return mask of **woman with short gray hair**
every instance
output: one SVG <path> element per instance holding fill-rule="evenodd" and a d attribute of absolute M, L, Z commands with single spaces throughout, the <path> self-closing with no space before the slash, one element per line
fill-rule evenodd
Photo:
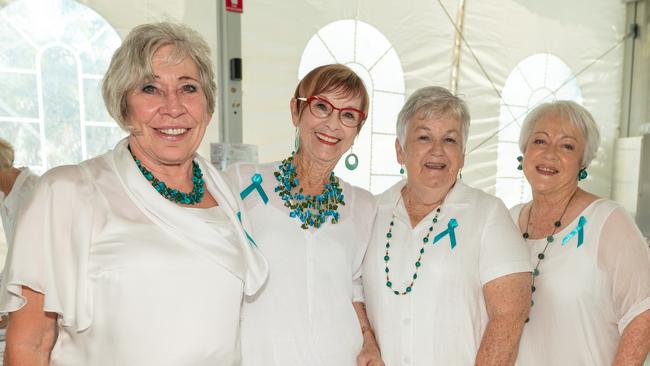
<path fill-rule="evenodd" d="M 8 365 L 106 366 L 121 365 L 193 366 L 240 365 L 240 309 L 244 295 L 253 295 L 264 283 L 267 273 L 267 263 L 252 242 L 246 214 L 240 209 L 240 201 L 209 162 L 196 154 L 214 110 L 214 75 L 209 58 L 209 46 L 194 30 L 180 24 L 156 23 L 134 27 L 114 55 L 104 79 L 103 96 L 110 114 L 128 134 L 112 151 L 74 165 L 56 167 L 43 175 L 17 223 L 14 245 L 10 251 L 0 296 L 0 312 L 10 312 L 5 358 Z"/>
<path fill-rule="evenodd" d="M 573 101 L 557 101 L 540 105 L 529 113 L 522 126 L 519 143 L 522 154 L 518 159 L 522 170 L 532 189 L 532 201 L 512 208 L 510 214 L 519 227 L 535 265 L 532 284 L 533 304 L 523 332 L 518 361 L 522 365 L 641 365 L 650 348 L 650 256 L 647 245 L 632 218 L 615 202 L 595 195 L 579 187 L 578 182 L 588 177 L 587 169 L 597 153 L 600 137 L 597 124 L 591 114 L 583 107 Z"/>
<path fill-rule="evenodd" d="M 362 276 L 368 317 L 373 327 L 385 365 L 467 365 L 476 364 L 511 365 L 515 362 L 519 339 L 530 302 L 530 276 L 531 266 L 526 249 L 502 202 L 494 197 L 464 184 L 458 177 L 463 164 L 470 117 L 465 102 L 442 87 L 427 87 L 415 91 L 408 99 L 398 117 L 395 147 L 398 161 L 407 177 L 377 197 L 378 211 L 368 250 L 365 257 Z"/>

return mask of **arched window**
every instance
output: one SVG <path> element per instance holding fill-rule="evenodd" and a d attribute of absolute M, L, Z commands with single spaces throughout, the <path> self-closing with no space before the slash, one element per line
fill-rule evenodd
<path fill-rule="evenodd" d="M 380 193 L 401 178 L 394 149 L 396 117 L 405 99 L 405 89 L 403 71 L 398 55 L 390 43 L 379 30 L 368 24 L 357 20 L 339 20 L 324 26 L 310 39 L 302 54 L 298 78 L 300 79 L 316 66 L 332 63 L 340 63 L 349 66 L 364 80 L 371 100 L 368 118 L 351 150 L 359 157 L 358 168 L 350 172 L 344 165 L 345 154 L 335 169 L 336 174 L 348 182 L 367 189 L 374 193 Z"/>
<path fill-rule="evenodd" d="M 518 144 L 521 125 L 530 110 L 542 103 L 557 100 L 572 100 L 582 105 L 582 94 L 579 86 L 572 71 L 560 58 L 548 53 L 542 53 L 529 56 L 518 64 L 509 75 L 503 88 L 499 120 L 498 152 L 496 186 L 496 195 L 502 199 L 508 207 L 531 200 L 531 191 L 521 171 L 517 170 L 517 156 L 521 155 Z"/>
<path fill-rule="evenodd" d="M 111 119 L 105 110 L 100 90 L 101 80 L 114 51 L 121 43 L 119 36 L 106 20 L 91 9 L 73 0 L 48 1 L 46 6 L 39 0 L 16 0 L 0 10 L 0 77 L 3 86 L 0 90 L 0 136 L 12 143 L 16 151 L 16 164 L 27 166 L 40 173 L 56 165 L 75 163 L 110 149 L 124 134 Z"/>

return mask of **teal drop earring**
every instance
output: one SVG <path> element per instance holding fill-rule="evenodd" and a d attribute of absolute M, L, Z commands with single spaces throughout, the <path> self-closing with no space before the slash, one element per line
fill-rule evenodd
<path fill-rule="evenodd" d="M 358 166 L 359 161 L 357 155 L 353 153 L 352 149 L 351 149 L 349 154 L 346 156 L 345 161 L 345 165 L 347 169 L 351 171 L 355 170 Z"/>
<path fill-rule="evenodd" d="M 579 171 L 578 176 L 578 181 L 580 181 L 586 179 L 588 175 L 586 168 L 583 168 Z"/>
<path fill-rule="evenodd" d="M 517 157 L 517 160 L 519 163 L 517 167 L 517 170 L 523 170 L 522 161 L 523 163 L 523 156 L 521 155 Z"/>
<path fill-rule="evenodd" d="M 400 168 L 399 172 L 403 175 L 405 172 L 404 165 L 401 165 Z"/>

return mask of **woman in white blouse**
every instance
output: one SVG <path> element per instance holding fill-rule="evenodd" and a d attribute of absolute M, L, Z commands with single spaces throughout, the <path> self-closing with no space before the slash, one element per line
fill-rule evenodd
<path fill-rule="evenodd" d="M 129 135 L 108 153 L 75 165 L 58 167 L 46 173 L 36 185 L 33 196 L 18 219 L 14 244 L 11 248 L 0 297 L 0 311 L 10 312 L 5 365 L 206 365 L 239 365 L 239 318 L 242 294 L 252 294 L 262 285 L 267 273 L 266 263 L 249 240 L 239 221 L 237 200 L 214 169 L 196 153 L 214 109 L 215 87 L 208 46 L 196 32 L 184 26 L 167 23 L 140 25 L 132 30 L 113 56 L 103 83 L 104 100 L 111 115 Z"/>
<path fill-rule="evenodd" d="M 414 91 L 398 115 L 396 149 L 398 161 L 408 177 L 377 197 L 378 212 L 363 269 L 363 283 L 368 314 L 386 365 L 510 365 L 515 362 L 520 335 L 530 304 L 530 264 L 527 251 L 502 202 L 494 197 L 464 184 L 457 177 L 463 165 L 470 118 L 466 103 L 442 87 L 427 87 Z"/>
<path fill-rule="evenodd" d="M 344 153 L 349 149 L 362 126 L 368 110 L 368 95 L 361 79 L 348 67 L 341 65 L 326 65 L 313 70 L 300 81 L 290 102 L 291 115 L 296 131 L 296 151 L 284 161 L 265 164 L 244 164 L 232 166 L 228 174 L 241 194 L 252 225 L 257 244 L 269 263 L 269 280 L 256 296 L 245 298 L 242 311 L 242 366 L 325 366 L 382 365 L 374 339 L 365 314 L 360 276 L 360 270 L 376 210 L 373 196 L 365 190 L 350 185 L 334 175 L 333 169 Z"/>
<path fill-rule="evenodd" d="M 34 173 L 27 167 L 14 167 L 14 150 L 10 143 L 0 138 L 0 216 L 7 241 L 7 245 L 10 246 L 13 235 L 16 216 L 18 210 L 21 205 L 29 196 L 38 179 L 38 175 Z"/>
<path fill-rule="evenodd" d="M 586 170 L 599 148 L 599 131 L 594 119 L 586 109 L 571 101 L 558 101 L 541 105 L 529 113 L 522 126 L 519 145 L 524 156 L 519 158 L 523 172 L 532 189 L 533 201 L 510 209 L 512 216 L 522 232 L 535 265 L 533 287 L 533 305 L 522 337 L 519 358 L 520 365 L 641 365 L 650 348 L 650 256 L 647 245 L 634 222 L 621 206 L 612 201 L 598 197 L 580 188 L 577 182 L 587 177 Z"/>

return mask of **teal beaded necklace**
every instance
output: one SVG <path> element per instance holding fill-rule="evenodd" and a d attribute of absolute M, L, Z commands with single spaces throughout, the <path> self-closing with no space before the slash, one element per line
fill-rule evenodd
<path fill-rule="evenodd" d="M 192 178 L 193 188 L 191 192 L 189 193 L 182 192 L 176 189 L 169 188 L 165 183 L 154 176 L 153 173 L 142 165 L 139 159 L 137 159 L 131 150 L 130 146 L 127 147 L 136 164 L 143 176 L 148 180 L 158 193 L 168 200 L 177 203 L 188 205 L 194 205 L 200 203 L 204 195 L 205 181 L 204 183 L 202 172 L 199 166 L 196 162 L 192 161 Z"/>
<path fill-rule="evenodd" d="M 301 229 L 307 229 L 310 227 L 319 228 L 330 218 L 330 222 L 334 224 L 338 223 L 340 215 L 338 209 L 340 205 L 345 205 L 344 196 L 340 187 L 339 180 L 332 171 L 330 174 L 329 181 L 325 186 L 322 194 L 314 196 L 308 195 L 304 195 L 302 188 L 298 188 L 296 193 L 291 193 L 299 184 L 296 168 L 293 164 L 293 155 L 282 161 L 274 175 L 279 184 L 275 189 L 284 204 L 290 211 L 289 216 L 292 218 L 298 218 L 301 222 Z"/>
<path fill-rule="evenodd" d="M 412 292 L 416 280 L 418 276 L 418 271 L 422 264 L 422 257 L 425 251 L 425 247 L 429 241 L 429 238 L 433 230 L 433 226 L 437 223 L 441 209 L 439 206 L 434 217 L 426 235 L 422 240 L 421 246 L 419 250 L 419 256 L 414 264 L 415 268 L 413 275 L 411 277 L 411 281 L 404 291 L 398 291 L 393 288 L 393 284 L 390 278 L 390 272 L 389 265 L 390 257 L 389 250 L 391 246 L 390 241 L 392 237 L 392 230 L 394 225 L 395 215 L 395 211 L 394 209 L 389 226 L 389 230 L 386 234 L 387 241 L 385 247 L 385 254 L 384 258 L 385 264 L 386 286 L 396 295 L 406 295 Z"/>

